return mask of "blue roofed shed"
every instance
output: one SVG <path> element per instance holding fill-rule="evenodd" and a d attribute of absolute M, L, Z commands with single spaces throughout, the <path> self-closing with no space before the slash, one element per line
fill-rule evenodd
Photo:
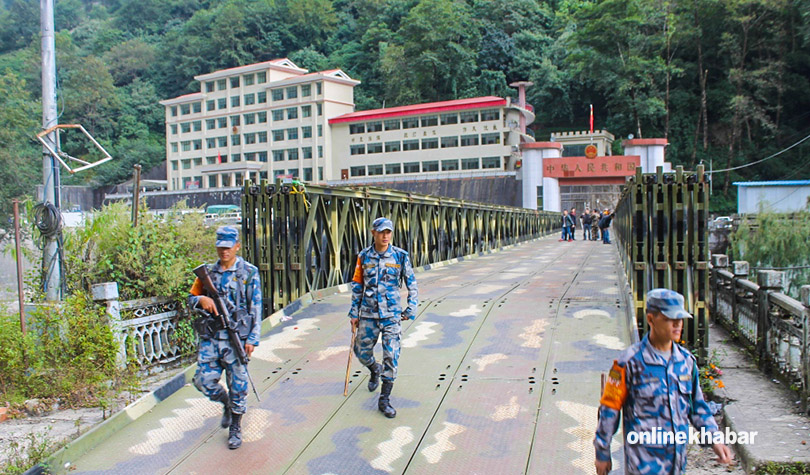
<path fill-rule="evenodd" d="M 800 211 L 807 208 L 810 198 L 810 180 L 785 180 L 777 181 L 734 182 L 738 189 L 738 214 L 751 214 L 758 213 L 761 208 L 766 211 L 785 213 Z"/>

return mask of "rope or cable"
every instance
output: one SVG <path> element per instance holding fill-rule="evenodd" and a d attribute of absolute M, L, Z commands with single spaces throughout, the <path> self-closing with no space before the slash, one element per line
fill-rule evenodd
<path fill-rule="evenodd" d="M 783 270 L 804 269 L 810 269 L 810 265 L 802 265 L 804 266 L 800 266 L 778 267 L 755 267 L 752 269 L 757 270 Z"/>
<path fill-rule="evenodd" d="M 715 170 L 711 170 L 710 174 L 732 171 L 740 169 L 745 168 L 758 164 L 782 154 L 804 142 L 810 139 L 810 134 L 802 139 L 790 146 L 782 150 L 762 159 L 743 165 L 735 167 L 725 169 Z"/>
<path fill-rule="evenodd" d="M 37 204 L 34 209 L 35 215 L 35 224 L 37 229 L 43 237 L 50 238 L 57 236 L 62 226 L 62 219 L 61 214 L 57 208 L 52 204 L 48 202 Z"/>

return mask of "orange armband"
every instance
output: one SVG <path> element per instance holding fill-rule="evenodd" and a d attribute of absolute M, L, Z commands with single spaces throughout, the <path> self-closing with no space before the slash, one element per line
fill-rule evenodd
<path fill-rule="evenodd" d="M 605 384 L 600 404 L 615 410 L 620 411 L 627 396 L 627 390 L 625 378 L 626 373 L 626 369 L 618 364 L 614 359 L 614 363 L 609 373 Z"/>

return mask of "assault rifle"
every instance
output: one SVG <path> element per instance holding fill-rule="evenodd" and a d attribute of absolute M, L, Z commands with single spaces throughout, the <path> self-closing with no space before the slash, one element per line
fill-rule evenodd
<path fill-rule="evenodd" d="M 258 401 L 261 402 L 259 395 L 251 378 L 247 368 L 249 359 L 242 344 L 236 329 L 236 324 L 231 317 L 231 312 L 212 282 L 207 266 L 203 264 L 195 268 L 193 271 L 202 284 L 207 296 L 213 299 L 216 306 L 221 325 L 228 332 L 229 340 L 235 352 L 240 363 L 244 366 L 246 375 L 254 393 Z"/>

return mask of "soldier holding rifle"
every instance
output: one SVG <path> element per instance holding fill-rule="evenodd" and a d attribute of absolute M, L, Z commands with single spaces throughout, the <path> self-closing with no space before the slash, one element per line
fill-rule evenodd
<path fill-rule="evenodd" d="M 195 269 L 196 279 L 190 292 L 189 307 L 200 315 L 194 323 L 200 337 L 197 361 L 198 365 L 193 381 L 195 387 L 213 401 L 223 403 L 222 427 L 229 427 L 228 447 L 235 450 L 241 446 L 241 419 L 246 410 L 246 399 L 250 377 L 247 371 L 247 360 L 259 343 L 262 307 L 261 286 L 257 268 L 236 255 L 240 249 L 238 229 L 231 226 L 222 226 L 216 232 L 216 244 L 219 260 L 211 266 L 201 266 Z M 229 394 L 219 383 L 223 369 L 227 371 Z"/>

